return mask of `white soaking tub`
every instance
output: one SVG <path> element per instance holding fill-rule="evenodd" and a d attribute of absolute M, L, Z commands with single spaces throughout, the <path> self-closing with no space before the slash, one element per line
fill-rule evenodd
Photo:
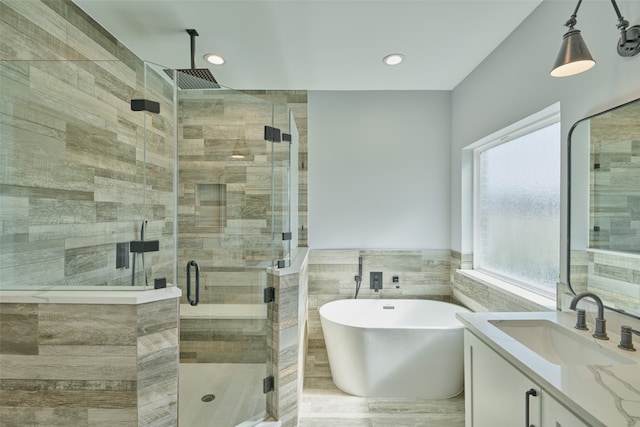
<path fill-rule="evenodd" d="M 417 397 L 429 399 L 442 399 L 455 396 L 463 390 L 464 379 L 463 366 L 463 326 L 455 317 L 456 312 L 470 312 L 464 307 L 439 301 L 425 300 L 384 300 L 350 299 L 330 302 L 322 306 L 319 311 L 333 380 L 337 387 L 349 394 L 367 397 Z"/>

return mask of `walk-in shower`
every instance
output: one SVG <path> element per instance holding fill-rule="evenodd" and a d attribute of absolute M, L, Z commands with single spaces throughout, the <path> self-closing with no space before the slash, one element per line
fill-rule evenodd
<path fill-rule="evenodd" d="M 196 261 L 200 272 L 199 304 L 184 300 L 181 306 L 180 348 L 181 376 L 180 417 L 184 425 L 195 425 L 195 419 L 216 417 L 219 426 L 234 426 L 250 418 L 260 417 L 265 411 L 263 381 L 267 376 L 267 306 L 263 298 L 268 279 L 267 270 L 279 261 L 286 265 L 291 242 L 290 185 L 293 121 L 289 108 L 248 94 L 226 89 L 206 90 L 187 90 L 177 89 L 178 174 L 177 195 L 177 266 Z M 178 269 L 178 283 L 194 282 L 186 274 L 188 269 Z M 203 403 L 201 397 L 212 394 L 217 398 Z M 238 147 L 243 147 L 243 156 L 237 156 Z"/>
<path fill-rule="evenodd" d="M 182 90 L 164 71 L 165 67 L 138 61 L 15 61 L 0 61 L 3 94 L 0 193 L 2 229 L 0 268 L 3 289 L 63 289 L 142 290 L 166 283 L 181 287 L 180 324 L 180 369 L 179 416 L 181 426 L 213 425 L 223 427 L 264 418 L 266 405 L 264 385 L 268 383 L 267 305 L 263 300 L 269 280 L 268 268 L 288 265 L 296 248 L 297 190 L 297 131 L 289 107 L 270 101 L 267 94 L 249 94 L 228 89 Z M 191 291 L 193 304 L 187 299 L 187 264 L 195 287 L 195 269 L 199 270 L 199 289 Z M 241 146 L 244 158 L 231 156 Z"/>

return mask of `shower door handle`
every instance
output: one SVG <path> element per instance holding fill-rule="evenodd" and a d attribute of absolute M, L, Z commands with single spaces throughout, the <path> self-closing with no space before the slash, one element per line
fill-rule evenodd
<path fill-rule="evenodd" d="M 199 301 L 200 279 L 200 269 L 196 261 L 192 260 L 187 263 L 186 271 L 187 277 L 187 298 L 189 302 L 192 306 L 198 305 Z M 195 299 L 192 299 L 191 294 L 191 267 L 195 267 Z"/>

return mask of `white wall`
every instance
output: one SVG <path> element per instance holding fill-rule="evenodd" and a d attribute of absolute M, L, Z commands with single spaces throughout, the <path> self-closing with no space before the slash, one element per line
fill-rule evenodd
<path fill-rule="evenodd" d="M 558 79 L 548 75 L 566 29 L 563 25 L 575 8 L 575 1 L 546 0 L 505 41 L 452 92 L 309 92 L 309 247 L 317 248 L 448 248 L 465 253 L 471 253 L 471 233 L 470 164 L 462 159 L 462 148 L 482 138 L 559 101 L 561 105 L 563 144 L 563 162 L 566 162 L 566 137 L 572 124 L 581 118 L 633 99 L 640 97 L 640 56 L 625 58 L 618 56 L 615 47 L 619 34 L 615 27 L 617 20 L 610 2 L 603 0 L 583 2 L 578 15 L 578 25 L 597 63 L 594 68 L 580 75 Z M 632 25 L 640 23 L 640 1 L 619 1 L 620 10 Z M 561 244 L 562 266 L 561 279 L 565 279 L 565 223 L 563 219 Z M 563 174 L 563 218 L 566 214 L 566 170 Z M 449 166 L 442 164 L 451 158 L 450 176 L 443 175 Z M 451 153 L 443 152 L 447 143 L 451 143 Z M 442 205 L 451 201 L 451 211 Z"/>
<path fill-rule="evenodd" d="M 450 91 L 310 91 L 308 97 L 309 186 L 309 247 L 313 249 L 346 248 L 392 249 L 447 249 L 451 247 L 450 238 L 450 153 Z"/>
<path fill-rule="evenodd" d="M 594 68 L 577 76 L 553 79 L 549 74 L 566 28 L 562 26 L 574 10 L 576 2 L 546 0 L 502 44 L 452 92 L 452 249 L 465 253 L 471 253 L 471 235 L 470 160 L 462 155 L 462 148 L 560 100 L 563 141 L 563 218 L 566 217 L 566 140 L 570 126 L 581 118 L 636 98 L 640 97 L 640 55 L 632 58 L 622 58 L 615 52 L 619 34 L 616 28 L 617 18 L 609 1 L 589 1 L 583 3 L 578 14 L 578 26 L 597 64 Z M 622 13 L 632 24 L 640 24 L 640 1 L 630 2 L 618 2 Z M 562 220 L 561 280 L 566 280 L 566 221 Z"/>

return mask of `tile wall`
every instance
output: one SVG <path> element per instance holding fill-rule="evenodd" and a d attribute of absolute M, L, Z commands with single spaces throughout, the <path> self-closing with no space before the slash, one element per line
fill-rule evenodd
<path fill-rule="evenodd" d="M 173 281 L 173 172 L 175 141 L 171 92 L 166 82 L 144 66 L 142 62 L 71 2 L 62 0 L 46 1 L 4 0 L 0 5 L 0 68 L 2 155 L 0 159 L 0 200 L 0 274 L 4 288 L 119 285 L 144 284 L 140 254 L 134 278 L 133 268 L 116 268 L 116 244 L 138 239 L 143 219 L 148 221 L 146 239 L 160 239 L 160 251 L 146 254 L 146 264 L 149 280 L 160 276 Z M 131 111 L 130 100 L 142 97 L 146 86 L 148 97 L 160 102 L 160 114 Z"/>
<path fill-rule="evenodd" d="M 636 119 L 640 111 L 640 103 L 636 102 L 589 120 L 590 134 L 590 193 L 589 197 L 590 221 L 590 247 L 604 250 L 637 252 L 640 247 L 640 196 L 638 192 L 638 162 L 640 158 L 640 125 Z"/>
<path fill-rule="evenodd" d="M 305 377 L 304 364 L 306 353 L 306 329 L 308 314 L 308 292 L 309 278 L 308 251 L 303 248 L 296 258 L 294 267 L 280 271 L 274 270 L 269 276 L 269 284 L 275 288 L 276 300 L 268 305 L 267 315 L 270 326 L 267 331 L 267 340 L 268 352 L 267 369 L 268 375 L 273 375 L 275 382 L 275 390 L 267 395 L 267 412 L 281 422 L 282 427 L 296 427 L 298 423 L 303 378 Z"/>
<path fill-rule="evenodd" d="M 237 318 L 229 319 L 203 318 L 182 318 L 180 322 L 180 363 L 265 363 L 267 358 L 266 336 L 267 330 L 267 318 L 255 319 L 248 318 L 244 319 Z"/>
<path fill-rule="evenodd" d="M 297 167 L 298 173 L 298 235 L 299 247 L 308 247 L 308 182 L 307 178 L 308 166 L 308 99 L 306 90 L 291 91 L 271 90 L 248 90 L 243 93 L 272 102 L 278 105 L 285 105 L 290 108 L 295 118 L 295 123 L 299 134 Z"/>
<path fill-rule="evenodd" d="M 183 289 L 183 301 L 186 305 L 186 269 L 182 267 L 190 260 L 196 260 L 200 266 L 201 276 L 200 304 L 263 305 L 263 290 L 267 284 L 265 269 L 272 262 L 272 221 L 282 221 L 277 208 L 275 217 L 271 217 L 272 142 L 264 141 L 264 125 L 282 126 L 282 132 L 289 132 L 287 106 L 295 111 L 301 144 L 306 144 L 306 92 L 274 91 L 239 92 L 230 90 L 202 91 L 179 91 L 178 122 L 179 154 L 178 216 L 178 282 Z M 181 326 L 181 362 L 213 363 L 217 362 L 262 363 L 266 361 L 266 319 L 239 319 L 183 319 Z M 281 143 L 275 145 L 278 163 L 288 163 L 288 147 Z M 239 145 L 247 150 L 245 159 L 230 158 Z M 300 199 L 306 215 L 306 186 Z M 273 124 L 274 104 L 277 103 L 277 120 Z M 286 168 L 275 167 L 277 174 L 285 174 Z M 206 190 L 210 187 L 216 191 L 212 196 Z M 278 176 L 275 183 L 281 184 L 283 176 Z"/>
<path fill-rule="evenodd" d="M 640 275 L 638 255 L 594 250 L 582 251 L 576 250 L 571 253 L 570 283 L 572 288 L 576 293 L 588 291 L 596 293 L 604 301 L 606 305 L 621 310 L 630 310 L 637 313 L 637 305 L 640 298 Z"/>
<path fill-rule="evenodd" d="M 8 426 L 19 425 L 50 426 L 175 426 L 177 421 L 178 361 L 178 307 L 176 298 L 138 305 L 50 304 L 0 304 L 0 424 Z"/>
<path fill-rule="evenodd" d="M 178 283 L 186 283 L 186 271 L 183 267 L 191 258 L 198 261 L 201 271 L 201 304 L 260 304 L 265 281 L 264 268 L 270 265 L 272 254 L 272 221 L 282 221 L 278 206 L 275 218 L 271 218 L 271 204 L 272 142 L 264 141 L 264 126 L 272 124 L 272 100 L 294 108 L 301 117 L 296 119 L 302 140 L 306 146 L 306 92 L 241 92 L 217 90 L 213 91 L 180 91 L 178 134 L 179 140 L 178 243 Z M 215 186 L 223 195 L 217 200 L 206 200 L 204 189 Z M 288 162 L 287 146 L 276 143 L 278 162 Z M 231 155 L 239 144 L 246 147 L 248 155 L 243 159 L 232 159 Z M 284 167 L 276 167 L 277 174 L 287 173 Z M 283 182 L 276 176 L 276 183 Z M 306 197 L 300 199 L 306 205 Z"/>

